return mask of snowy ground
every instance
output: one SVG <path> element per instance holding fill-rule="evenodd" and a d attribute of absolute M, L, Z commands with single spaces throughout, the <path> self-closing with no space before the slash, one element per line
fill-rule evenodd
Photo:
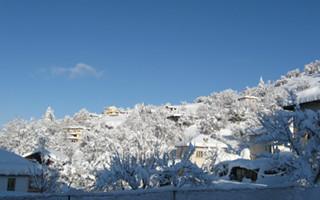
<path fill-rule="evenodd" d="M 142 191 L 110 193 L 96 193 L 98 194 L 89 193 L 70 195 L 39 195 L 27 196 L 29 195 L 22 196 L 18 195 L 12 196 L 7 196 L 4 194 L 0 194 L 0 199 L 7 200 L 55 200 L 69 200 L 67 199 L 76 200 L 106 200 L 104 199 L 113 200 L 206 200 L 210 199 L 219 200 L 257 200 L 255 199 L 264 200 L 314 200 L 319 198 L 320 187 L 306 188 L 284 187 L 285 188 L 258 188 L 234 189 L 230 190 L 222 189 L 181 189 L 177 190 L 169 189 L 162 189 L 146 191 Z"/>

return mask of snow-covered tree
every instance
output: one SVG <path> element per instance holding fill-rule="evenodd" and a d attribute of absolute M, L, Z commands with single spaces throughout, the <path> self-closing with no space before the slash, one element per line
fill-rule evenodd
<path fill-rule="evenodd" d="M 166 153 L 161 156 L 158 151 L 157 153 L 146 157 L 137 157 L 133 155 L 121 155 L 117 153 L 112 156 L 110 168 L 97 172 L 98 180 L 96 184 L 96 189 L 105 191 L 114 190 L 121 190 L 130 189 L 134 190 L 165 186 L 170 185 L 177 187 L 182 187 L 186 185 L 202 185 L 209 184 L 212 177 L 210 176 L 190 161 L 190 157 L 195 149 L 191 145 L 188 152 L 186 150 L 185 154 L 180 162 L 176 162 L 174 156 Z"/>
<path fill-rule="evenodd" d="M 171 110 L 163 106 L 156 106 L 140 104 L 113 117 L 92 113 L 84 109 L 71 116 L 67 116 L 61 119 L 55 119 L 54 112 L 49 106 L 43 118 L 30 120 L 16 119 L 6 124 L 0 132 L 0 147 L 22 155 L 39 148 L 39 140 L 45 139 L 45 147 L 62 153 L 68 158 L 66 162 L 58 162 L 51 168 L 57 170 L 57 184 L 56 191 L 66 191 L 74 189 L 88 191 L 94 188 L 97 177 L 104 190 L 157 187 L 169 184 L 178 186 L 184 182 L 202 184 L 207 181 L 207 176 L 202 171 L 187 160 L 178 164 L 170 157 L 177 143 L 184 140 L 188 137 L 183 134 L 186 128 L 195 125 L 197 129 L 195 134 L 205 134 L 220 141 L 235 140 L 236 145 L 230 147 L 230 152 L 238 155 L 246 144 L 248 136 L 248 130 L 264 125 L 272 134 L 265 135 L 263 139 L 275 139 L 275 143 L 289 144 L 303 164 L 303 157 L 312 169 L 317 169 L 317 148 L 310 144 L 317 144 L 316 127 L 315 114 L 302 114 L 301 123 L 299 130 L 310 129 L 312 134 L 299 133 L 295 135 L 289 135 L 288 129 L 288 121 L 299 117 L 281 110 L 281 106 L 288 102 L 297 103 L 295 94 L 312 87 L 318 82 L 319 60 L 310 64 L 306 65 L 304 72 L 292 71 L 275 82 L 260 80 L 256 87 L 251 87 L 241 91 L 228 90 L 197 98 L 192 106 L 189 104 L 179 105 Z M 65 128 L 72 126 L 82 126 L 81 141 L 75 143 L 70 140 L 70 134 Z M 208 158 L 204 167 L 206 171 L 210 171 L 216 162 L 215 158 L 219 151 L 208 152 Z M 108 172 L 107 180 L 99 178 L 96 171 Z M 218 133 L 225 131 L 226 128 L 232 135 L 222 136 Z M 310 138 L 303 145 L 303 135 Z M 105 182 L 112 183 L 109 188 L 104 188 Z M 113 175 L 121 173 L 122 178 L 113 177 Z M 308 121 L 314 122 L 312 126 L 306 125 Z M 127 176 L 131 173 L 136 173 L 136 176 Z M 312 172 L 314 178 L 318 172 Z M 174 107 L 167 103 L 167 107 Z M 124 173 L 125 168 L 129 170 Z M 118 166 L 121 170 L 117 171 Z"/>
<path fill-rule="evenodd" d="M 286 76 L 288 78 L 296 78 L 301 76 L 302 75 L 299 69 L 294 69 L 296 70 L 289 71 Z"/>
<path fill-rule="evenodd" d="M 307 74 L 311 75 L 312 74 L 320 73 L 320 60 L 316 60 L 316 61 L 310 63 L 306 65 L 305 66 L 304 72 Z"/>
<path fill-rule="evenodd" d="M 291 148 L 295 155 L 299 157 L 305 164 L 304 168 L 305 174 L 304 178 L 310 182 L 310 183 L 314 183 L 319 178 L 320 174 L 320 123 L 319 125 L 320 117 L 320 112 L 309 110 L 302 111 L 298 109 L 297 111 L 293 112 L 286 111 L 282 110 L 266 115 L 261 116 L 260 119 L 261 123 L 266 130 L 267 134 L 261 136 L 258 140 L 263 141 L 272 141 L 276 144 L 283 144 Z M 292 124 L 294 127 L 292 130 Z"/>
<path fill-rule="evenodd" d="M 31 186 L 42 193 L 49 192 L 54 192 L 58 191 L 59 183 L 58 185 L 59 174 L 59 170 L 58 172 L 59 167 L 58 164 L 60 163 L 50 162 L 50 158 L 48 156 L 47 152 L 48 152 L 47 148 L 46 143 L 47 142 L 45 138 L 39 138 L 36 151 L 40 153 L 40 162 L 38 163 L 38 167 L 35 169 L 39 172 L 35 173 L 31 173 L 35 175 L 30 179 L 31 183 L 30 181 Z"/>
<path fill-rule="evenodd" d="M 43 120 L 51 121 L 51 122 L 55 120 L 54 110 L 49 106 L 46 111 L 43 118 L 45 119 Z"/>
<path fill-rule="evenodd" d="M 219 93 L 212 94 L 204 103 L 206 103 L 198 109 L 198 115 L 201 120 L 200 123 L 201 132 L 204 134 L 210 134 L 221 129 L 226 127 L 231 121 L 242 121 L 243 114 L 237 105 L 238 104 L 238 100 L 240 96 L 235 91 L 231 90 L 226 90 Z"/>

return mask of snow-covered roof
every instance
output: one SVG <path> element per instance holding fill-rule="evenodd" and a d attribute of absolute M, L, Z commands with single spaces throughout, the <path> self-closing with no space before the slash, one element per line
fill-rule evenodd
<path fill-rule="evenodd" d="M 315 85 L 317 86 L 312 87 L 297 93 L 297 103 L 300 104 L 315 101 L 320 100 L 320 85 Z"/>
<path fill-rule="evenodd" d="M 228 146 L 237 147 L 238 145 L 238 141 L 230 139 L 233 135 L 232 131 L 229 129 L 223 129 L 215 133 L 216 138 L 214 138 L 209 135 L 207 135 L 201 134 L 199 129 L 196 125 L 192 125 L 184 130 L 183 134 L 184 140 L 176 145 L 177 146 L 188 146 L 191 144 L 195 146 L 202 147 L 211 147 L 224 148 L 228 148 Z"/>
<path fill-rule="evenodd" d="M 247 130 L 247 135 L 251 136 L 249 137 L 259 136 L 267 133 L 267 130 L 263 127 L 255 127 L 257 128 L 252 128 Z"/>
<path fill-rule="evenodd" d="M 37 166 L 33 163 L 11 152 L 9 152 L 5 150 L 0 149 L 0 175 L 33 175 L 35 172 L 37 175 L 38 171 Z"/>
<path fill-rule="evenodd" d="M 205 147 L 212 147 L 227 148 L 228 146 L 224 143 L 216 139 L 214 139 L 209 136 L 207 136 L 202 134 L 198 136 L 194 138 L 194 139 L 190 142 L 196 146 Z"/>
<path fill-rule="evenodd" d="M 179 113 L 173 113 L 175 114 L 171 114 L 170 116 L 175 117 L 182 117 L 183 115 Z"/>
<path fill-rule="evenodd" d="M 259 100 L 259 98 L 254 96 L 246 95 L 241 97 L 237 100 L 247 100 L 245 99 L 252 100 Z"/>
<path fill-rule="evenodd" d="M 288 99 L 285 103 L 284 101 L 284 106 L 290 106 L 294 104 L 301 104 L 320 100 L 320 74 L 307 75 L 305 74 L 302 76 L 289 79 L 288 80 L 284 87 L 289 91 L 290 91 L 295 95 L 295 99 Z M 297 102 L 292 102 L 294 100 Z"/>
<path fill-rule="evenodd" d="M 66 155 L 62 153 L 52 149 L 39 149 L 35 150 L 35 151 L 24 154 L 23 157 L 27 157 L 37 153 L 41 153 L 44 158 L 52 159 L 58 161 L 67 162 L 69 159 Z"/>
<path fill-rule="evenodd" d="M 232 136 L 232 131 L 229 129 L 223 129 L 215 133 L 217 137 L 216 139 L 211 137 L 208 135 L 201 134 L 199 129 L 196 124 L 191 126 L 187 128 L 186 128 L 183 134 L 185 140 L 181 142 L 176 145 L 178 147 L 183 147 L 188 146 L 191 144 L 197 147 L 214 148 L 218 149 L 218 156 L 216 162 L 218 163 L 224 161 L 238 159 L 242 157 L 236 154 L 230 153 L 229 153 L 224 150 L 229 149 L 229 147 L 236 147 L 238 146 L 238 142 L 233 140 L 224 138 L 225 137 L 230 138 L 228 137 Z"/>
<path fill-rule="evenodd" d="M 272 159 L 268 158 L 259 158 L 261 159 L 252 160 L 242 159 L 238 159 L 224 162 L 229 164 L 229 169 L 230 169 L 234 167 L 240 167 L 253 170 L 262 168 L 263 169 L 267 169 L 273 166 L 274 165 L 272 165 L 274 161 Z"/>
<path fill-rule="evenodd" d="M 223 142 L 216 139 L 212 138 L 211 137 L 207 135 L 200 134 L 196 136 L 189 142 L 187 143 L 181 143 L 176 146 L 189 146 L 191 144 L 196 147 L 206 147 L 223 148 L 228 148 L 228 146 L 224 143 Z"/>

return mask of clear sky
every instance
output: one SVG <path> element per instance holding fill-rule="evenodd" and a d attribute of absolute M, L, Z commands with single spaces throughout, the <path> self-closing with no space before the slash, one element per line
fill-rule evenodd
<path fill-rule="evenodd" d="M 48 105 L 52 106 L 58 116 L 70 115 L 84 107 L 93 112 L 101 112 L 104 106 L 113 105 L 124 107 L 131 107 L 137 103 L 155 104 L 176 103 L 183 101 L 193 101 L 196 97 L 229 88 L 240 90 L 248 86 L 253 86 L 257 84 L 261 75 L 266 80 L 278 78 L 289 70 L 300 67 L 320 57 L 320 17 L 319 13 L 320 1 L 270 0 L 212 0 L 208 1 L 202 0 L 145 0 L 118 0 L 37 0 L 0 0 L 0 125 L 16 117 L 29 118 L 33 117 L 40 118 Z"/>

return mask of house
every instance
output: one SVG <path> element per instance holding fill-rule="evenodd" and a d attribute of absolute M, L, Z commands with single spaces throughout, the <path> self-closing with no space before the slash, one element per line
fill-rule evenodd
<path fill-rule="evenodd" d="M 301 110 L 308 110 L 306 109 L 313 110 L 320 110 L 320 99 L 316 100 L 314 100 L 301 103 L 298 103 L 298 106 L 299 104 Z M 286 110 L 290 111 L 294 111 L 297 105 L 295 104 L 290 104 L 283 106 L 283 109 Z"/>
<path fill-rule="evenodd" d="M 194 151 L 190 158 L 191 161 L 200 167 L 202 167 L 206 160 L 206 156 L 208 151 L 211 149 L 215 149 L 217 148 L 222 149 L 226 149 L 229 147 L 225 144 L 215 139 L 214 139 L 207 135 L 199 134 L 190 141 L 191 142 L 185 143 L 181 143 L 176 145 L 176 155 L 177 159 L 182 159 L 185 153 L 189 150 L 191 144 L 192 145 L 194 146 Z"/>
<path fill-rule="evenodd" d="M 265 134 L 266 133 L 264 129 L 262 128 L 258 128 L 253 130 L 249 137 L 249 141 L 250 159 L 253 160 L 254 160 L 266 154 L 273 154 L 277 152 L 289 152 L 292 150 L 286 146 L 282 144 L 277 144 L 276 141 L 271 140 L 273 139 L 267 140 L 261 140 L 261 135 Z"/>
<path fill-rule="evenodd" d="M 68 135 L 68 139 L 72 141 L 70 142 L 79 142 L 81 140 L 83 133 L 86 129 L 85 127 L 81 126 L 69 126 L 64 128 L 65 133 Z"/>
<path fill-rule="evenodd" d="M 46 174 L 44 170 L 46 167 L 44 169 L 44 166 L 48 166 L 59 163 L 60 164 L 64 165 L 68 161 L 68 157 L 56 151 L 42 148 L 39 148 L 32 152 L 28 153 L 22 156 L 26 159 L 29 160 L 34 163 L 37 164 L 40 172 L 38 176 L 36 175 L 29 179 L 29 192 L 35 192 L 39 193 L 40 192 L 44 192 L 44 191 L 46 187 Z M 62 170 L 63 169 L 59 167 L 57 167 L 61 165 L 55 165 L 54 169 L 58 170 Z"/>
<path fill-rule="evenodd" d="M 114 106 L 111 106 L 107 108 L 106 107 L 103 113 L 104 114 L 110 116 L 117 116 L 121 113 L 120 112 L 118 108 Z"/>
<path fill-rule="evenodd" d="M 261 155 L 266 154 L 272 153 L 272 141 L 263 141 L 259 140 L 262 134 L 263 135 L 267 132 L 262 127 L 258 127 L 260 128 L 257 128 L 250 130 L 249 140 L 249 144 L 250 156 L 251 160 L 254 160 Z"/>
<path fill-rule="evenodd" d="M 177 107 L 175 106 L 169 105 L 165 105 L 165 107 L 168 111 L 173 112 L 173 111 L 177 111 Z"/>
<path fill-rule="evenodd" d="M 314 86 L 296 93 L 294 99 L 294 101 L 286 103 L 287 104 L 283 106 L 283 109 L 291 111 L 294 111 L 297 104 L 298 105 L 299 105 L 301 110 L 307 110 L 305 109 L 316 110 L 320 110 L 320 86 L 316 85 Z"/>
<path fill-rule="evenodd" d="M 39 173 L 37 166 L 33 163 L 11 152 L 9 152 L 5 150 L 0 149 L 0 193 L 3 192 L 29 192 L 31 178 L 35 176 Z"/>
<path fill-rule="evenodd" d="M 168 114 L 167 119 L 171 120 L 175 122 L 178 122 L 180 118 L 181 118 L 185 117 L 190 119 L 197 120 L 198 118 L 198 111 L 200 107 L 204 105 L 203 103 L 192 103 L 188 104 L 184 104 L 175 106 L 170 105 L 166 105 L 165 107 L 168 112 Z M 186 126 L 190 126 L 193 124 L 188 124 L 184 119 L 181 125 Z"/>
<path fill-rule="evenodd" d="M 165 105 L 165 109 L 169 112 L 168 113 L 167 119 L 171 120 L 175 122 L 179 122 L 178 121 L 182 116 L 183 115 L 177 112 L 178 111 L 178 107 L 170 105 Z"/>
<path fill-rule="evenodd" d="M 283 106 L 283 109 L 286 110 L 291 111 L 295 111 L 298 105 L 302 111 L 308 110 L 319 111 L 320 109 L 320 86 L 316 85 L 314 86 L 296 93 L 295 96 L 295 100 L 292 102 L 290 102 Z M 297 127 L 294 119 L 292 125 L 291 123 L 292 129 L 293 134 L 297 131 Z M 304 138 L 304 142 L 307 143 L 307 142 L 310 138 L 310 134 L 306 131 Z"/>
<path fill-rule="evenodd" d="M 214 156 L 213 154 L 217 153 L 215 160 L 215 164 L 216 163 L 228 160 L 234 160 L 240 158 L 242 158 L 241 155 L 238 155 L 234 152 L 228 150 L 232 149 L 236 149 L 239 145 L 237 141 L 231 139 L 233 134 L 231 130 L 227 129 L 222 129 L 218 131 L 211 135 L 200 134 L 201 132 L 196 124 L 194 124 L 185 129 L 182 135 L 184 140 L 176 145 L 176 157 L 178 160 L 183 158 L 184 154 L 188 151 L 191 145 L 195 148 L 190 158 L 191 161 L 200 167 L 201 167 Z"/>
<path fill-rule="evenodd" d="M 23 155 L 24 158 L 31 161 L 36 162 L 42 165 L 43 164 L 48 166 L 58 161 L 62 163 L 66 163 L 68 161 L 68 157 L 62 153 L 51 149 L 38 149 L 34 151 Z"/>
<path fill-rule="evenodd" d="M 250 156 L 251 160 L 254 160 L 260 156 L 260 155 L 272 153 L 272 142 L 266 141 L 268 142 L 256 142 L 256 137 L 259 137 L 257 136 L 250 136 L 250 143 L 251 141 L 249 148 L 250 152 Z"/>
<path fill-rule="evenodd" d="M 320 86 L 316 85 L 314 86 L 309 88 L 298 92 L 293 95 L 294 97 L 294 101 L 288 102 L 286 102 L 286 104 L 282 106 L 284 110 L 293 111 L 296 109 L 297 105 L 299 105 L 300 109 L 303 111 L 308 109 L 313 110 L 315 111 L 320 110 Z M 265 153 L 286 152 L 290 151 L 290 149 L 286 145 L 282 145 L 276 144 L 276 141 L 264 141 L 256 142 L 262 132 L 257 134 L 254 134 L 250 136 L 250 140 L 251 144 L 250 148 L 251 156 L 252 159 L 256 159 L 258 155 Z M 294 119 L 292 124 L 290 124 L 290 129 L 293 135 L 296 131 L 296 129 Z M 308 134 L 307 133 L 305 139 L 307 142 L 308 138 Z M 257 133 L 260 130 L 256 130 Z"/>
<path fill-rule="evenodd" d="M 315 110 L 320 110 L 320 99 L 318 100 L 316 100 L 308 102 L 300 103 L 299 105 L 301 110 L 308 110 L 306 109 Z M 296 107 L 296 104 L 291 104 L 283 106 L 283 109 L 290 111 L 294 111 Z"/>

